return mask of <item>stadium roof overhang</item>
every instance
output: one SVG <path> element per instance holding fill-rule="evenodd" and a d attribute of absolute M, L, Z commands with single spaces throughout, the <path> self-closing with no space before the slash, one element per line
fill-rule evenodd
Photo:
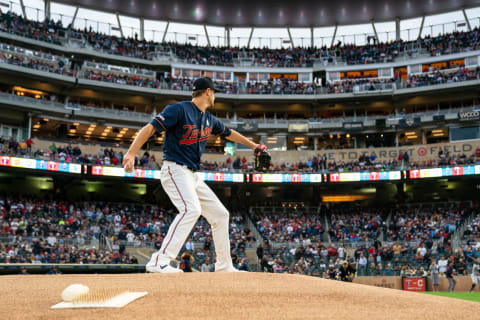
<path fill-rule="evenodd" d="M 392 21 L 397 18 L 404 19 L 447 12 L 480 6 L 480 0 L 365 0 L 361 1 L 349 0 L 326 1 L 322 0 L 306 0 L 302 1 L 280 0 L 261 1 L 255 0 L 244 0 L 234 3 L 222 0 L 124 0 L 53 0 L 57 2 L 97 10 L 135 17 L 142 17 L 146 19 L 222 26 L 241 27 L 314 27 L 357 24 L 374 22 Z"/>

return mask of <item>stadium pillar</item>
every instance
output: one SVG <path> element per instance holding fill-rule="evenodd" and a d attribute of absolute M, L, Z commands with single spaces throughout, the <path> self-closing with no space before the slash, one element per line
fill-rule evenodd
<path fill-rule="evenodd" d="M 51 11 L 50 9 L 51 5 L 51 1 L 49 0 L 44 0 L 44 6 L 45 18 L 46 20 L 50 20 L 51 15 Z"/>
<path fill-rule="evenodd" d="M 120 30 L 121 36 L 123 39 L 124 37 L 124 35 L 123 30 L 121 24 L 120 17 L 119 19 L 119 14 L 117 11 L 116 15 L 118 26 Z"/>
<path fill-rule="evenodd" d="M 379 43 L 379 40 L 378 33 L 377 33 L 375 25 L 374 20 L 371 21 L 373 31 L 374 31 L 376 42 Z"/>
<path fill-rule="evenodd" d="M 471 25 L 467 16 L 465 9 L 463 7 L 462 12 L 463 13 L 467 26 L 469 31 L 473 30 L 471 29 Z"/>
<path fill-rule="evenodd" d="M 208 46 L 211 47 L 211 45 L 207 29 L 207 25 L 205 23 L 204 25 L 204 29 L 207 41 Z"/>
<path fill-rule="evenodd" d="M 422 18 L 421 24 L 420 26 L 419 33 L 417 39 L 421 38 L 421 37 L 423 30 L 425 18 L 425 14 Z"/>
<path fill-rule="evenodd" d="M 252 27 L 251 30 L 248 41 L 247 46 L 247 48 L 250 48 L 250 45 L 254 30 L 254 27 Z"/>
<path fill-rule="evenodd" d="M 312 27 L 310 28 L 311 40 L 311 48 L 315 47 L 314 46 L 314 28 Z"/>
<path fill-rule="evenodd" d="M 24 19 L 28 19 L 27 18 L 25 7 L 23 0 L 20 0 L 20 4 L 21 6 Z"/>
<path fill-rule="evenodd" d="M 292 37 L 291 32 L 289 27 L 287 27 L 287 30 L 289 37 L 292 49 L 293 48 L 294 48 L 293 38 Z"/>
<path fill-rule="evenodd" d="M 32 138 L 31 137 L 32 120 L 32 116 L 31 113 L 28 113 L 28 139 Z"/>
<path fill-rule="evenodd" d="M 398 17 L 396 17 L 395 22 L 396 39 L 396 41 L 400 41 L 401 37 L 400 28 L 400 18 Z"/>
<path fill-rule="evenodd" d="M 162 43 L 166 42 L 165 41 L 166 36 L 168 31 L 169 25 L 169 23 L 171 22 L 167 21 L 167 25 L 166 25 L 162 39 Z"/>
<path fill-rule="evenodd" d="M 338 28 L 338 24 L 335 24 L 334 34 L 333 35 L 331 45 L 330 47 L 333 47 L 335 40 L 336 35 Z"/>
<path fill-rule="evenodd" d="M 143 41 L 144 39 L 144 31 L 145 33 L 144 26 L 144 18 L 142 17 L 140 17 L 140 33 L 139 38 L 140 36 L 140 41 Z"/>
<path fill-rule="evenodd" d="M 226 37 L 226 41 L 225 41 L 227 45 L 227 47 L 230 47 L 231 42 L 230 33 L 230 28 L 231 27 L 227 26 L 225 28 Z"/>
<path fill-rule="evenodd" d="M 69 28 L 73 28 L 75 22 L 79 9 L 79 7 L 77 6 L 74 13 L 71 24 L 70 23 L 71 27 Z"/>

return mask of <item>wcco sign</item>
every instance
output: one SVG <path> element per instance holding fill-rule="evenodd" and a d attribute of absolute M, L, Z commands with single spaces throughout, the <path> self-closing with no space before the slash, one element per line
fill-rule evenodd
<path fill-rule="evenodd" d="M 475 111 L 475 110 L 473 111 L 463 112 L 459 112 L 458 115 L 459 120 L 479 120 L 480 118 L 480 111 Z"/>

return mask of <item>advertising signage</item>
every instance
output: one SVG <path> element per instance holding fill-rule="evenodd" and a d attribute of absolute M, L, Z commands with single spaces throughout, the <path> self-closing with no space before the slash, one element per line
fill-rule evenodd
<path fill-rule="evenodd" d="M 7 167 L 26 168 L 24 169 L 41 170 L 68 173 L 77 174 L 81 174 L 81 165 L 77 164 L 61 162 L 45 160 L 32 159 L 20 158 L 18 157 L 0 156 L 0 166 Z"/>
<path fill-rule="evenodd" d="M 362 172 L 340 173 L 330 173 L 329 177 L 331 182 L 350 182 L 371 181 L 384 181 L 401 180 L 401 171 L 383 171 L 379 172 L 375 171 L 376 172 Z"/>

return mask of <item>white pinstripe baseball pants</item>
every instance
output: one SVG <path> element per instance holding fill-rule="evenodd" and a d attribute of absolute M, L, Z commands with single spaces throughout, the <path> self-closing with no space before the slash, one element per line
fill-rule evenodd
<path fill-rule="evenodd" d="M 230 251 L 229 228 L 229 212 L 224 206 L 212 190 L 193 172 L 184 166 L 168 161 L 164 161 L 161 171 L 161 183 L 165 191 L 179 212 L 170 226 L 166 236 L 158 253 L 158 257 L 165 262 L 175 259 L 199 217 L 203 215 L 211 226 L 215 247 L 216 256 L 215 271 L 227 270 L 233 268 Z"/>

